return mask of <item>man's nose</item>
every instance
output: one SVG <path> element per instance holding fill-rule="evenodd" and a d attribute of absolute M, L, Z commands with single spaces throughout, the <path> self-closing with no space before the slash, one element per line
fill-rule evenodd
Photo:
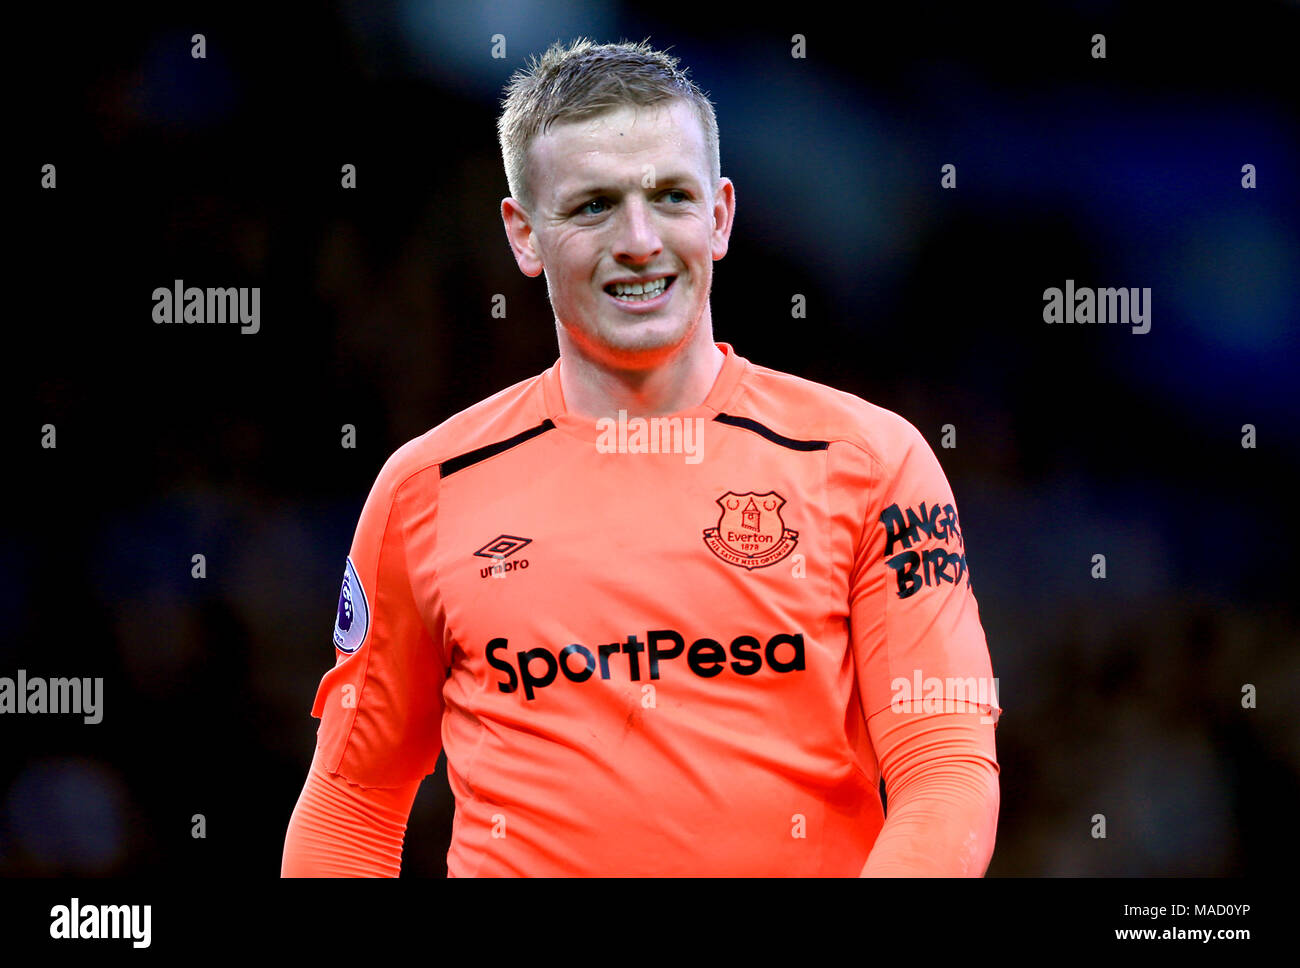
<path fill-rule="evenodd" d="M 613 254 L 618 261 L 639 264 L 650 261 L 662 251 L 662 242 L 658 235 L 649 206 L 642 198 L 633 198 L 624 203 L 619 219 L 619 226 Z"/>

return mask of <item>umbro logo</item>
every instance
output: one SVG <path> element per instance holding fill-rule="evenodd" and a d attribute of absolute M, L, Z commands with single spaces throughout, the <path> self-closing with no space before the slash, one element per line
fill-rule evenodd
<path fill-rule="evenodd" d="M 511 535 L 502 534 L 493 539 L 478 550 L 473 553 L 477 556 L 497 559 L 509 557 L 532 541 L 532 539 L 524 538 Z"/>
<path fill-rule="evenodd" d="M 480 578 L 501 578 L 510 572 L 525 569 L 530 565 L 527 559 L 505 560 L 533 541 L 530 539 L 502 533 L 474 552 L 474 555 L 493 559 L 493 564 L 480 569 Z"/>

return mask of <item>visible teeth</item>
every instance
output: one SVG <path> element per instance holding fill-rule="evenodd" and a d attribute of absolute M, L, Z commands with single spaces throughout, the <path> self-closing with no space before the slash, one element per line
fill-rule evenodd
<path fill-rule="evenodd" d="M 613 284 L 614 293 L 618 298 L 630 301 L 643 301 L 657 297 L 666 289 L 668 278 L 661 278 L 648 283 L 617 283 Z"/>

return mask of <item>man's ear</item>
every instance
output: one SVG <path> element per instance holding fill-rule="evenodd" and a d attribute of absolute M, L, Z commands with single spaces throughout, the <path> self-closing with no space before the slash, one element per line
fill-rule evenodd
<path fill-rule="evenodd" d="M 735 212 L 735 199 L 734 186 L 730 179 L 724 177 L 719 179 L 714 195 L 713 214 L 713 230 L 711 244 L 711 253 L 714 261 L 720 260 L 727 253 Z"/>
<path fill-rule="evenodd" d="M 512 197 L 502 199 L 501 213 L 508 240 L 520 270 L 527 276 L 536 277 L 542 273 L 543 267 L 541 259 L 535 245 L 536 240 L 530 223 L 528 214 L 520 202 Z"/>

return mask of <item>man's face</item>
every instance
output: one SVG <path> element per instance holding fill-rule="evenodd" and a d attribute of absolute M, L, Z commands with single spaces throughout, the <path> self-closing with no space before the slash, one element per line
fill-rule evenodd
<path fill-rule="evenodd" d="M 556 125 L 533 141 L 528 154 L 528 179 L 534 202 L 528 213 L 513 199 L 503 200 L 502 216 L 520 268 L 530 277 L 544 271 L 555 317 L 584 354 L 611 367 L 637 369 L 656 365 L 688 341 L 707 312 L 713 261 L 726 254 L 734 210 L 734 190 L 728 178 L 713 185 L 702 125 L 689 103 L 673 100 L 648 107 L 622 107 L 587 120 Z M 652 286 L 650 293 L 620 295 L 617 283 Z"/>

